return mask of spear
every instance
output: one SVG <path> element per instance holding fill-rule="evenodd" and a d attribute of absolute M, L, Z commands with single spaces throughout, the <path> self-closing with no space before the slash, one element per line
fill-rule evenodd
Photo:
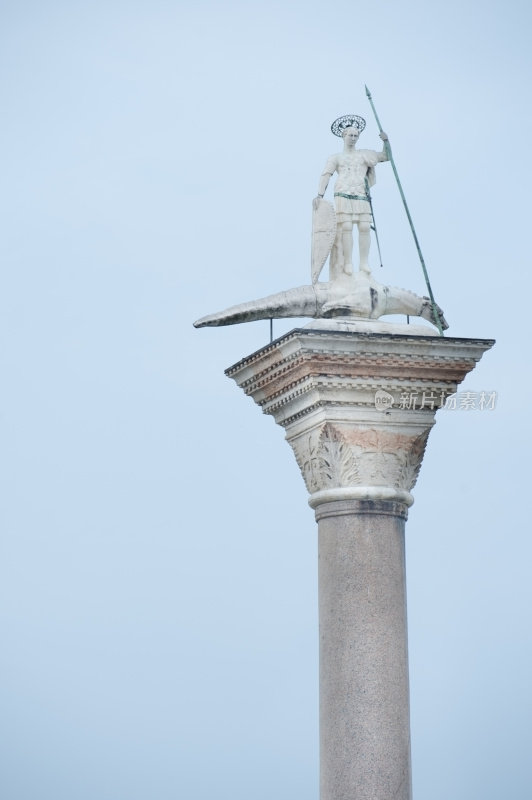
<path fill-rule="evenodd" d="M 365 181 L 365 185 L 366 195 L 370 205 L 372 219 L 374 224 L 371 226 L 375 234 L 376 241 L 379 257 L 380 265 L 381 269 L 383 267 L 379 239 L 377 229 L 376 222 L 374 214 L 373 204 L 370 192 L 368 180 L 366 176 Z"/>
<path fill-rule="evenodd" d="M 423 256 L 411 216 L 398 174 L 392 154 L 390 145 L 388 139 L 384 143 L 385 150 L 392 167 L 398 186 L 401 197 L 411 229 L 421 264 L 432 307 L 433 317 L 441 336 L 444 335 L 437 307 L 435 302 Z M 381 134 L 383 130 L 373 102 L 371 94 L 367 86 L 365 86 L 366 94 L 372 109 Z"/>

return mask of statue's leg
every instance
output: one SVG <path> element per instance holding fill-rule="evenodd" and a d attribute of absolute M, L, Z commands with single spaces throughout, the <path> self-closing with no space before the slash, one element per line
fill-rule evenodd
<path fill-rule="evenodd" d="M 370 223 L 359 221 L 358 223 L 359 241 L 360 271 L 368 273 L 371 271 L 368 262 L 370 243 Z"/>
<path fill-rule="evenodd" d="M 343 260 L 342 249 L 342 237 L 341 230 L 337 229 L 335 240 L 330 255 L 329 266 L 330 280 L 333 281 L 338 278 L 342 271 Z"/>
<path fill-rule="evenodd" d="M 351 275 L 353 271 L 352 262 L 353 240 L 353 221 L 347 221 L 342 223 L 341 227 L 342 231 L 343 261 L 343 269 L 346 274 Z"/>

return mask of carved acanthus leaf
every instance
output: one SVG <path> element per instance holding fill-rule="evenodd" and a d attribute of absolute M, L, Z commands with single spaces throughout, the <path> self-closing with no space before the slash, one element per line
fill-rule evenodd
<path fill-rule="evenodd" d="M 319 430 L 314 430 L 310 434 L 291 441 L 295 456 L 309 493 L 325 489 L 351 486 L 360 484 L 359 468 L 354 450 L 345 440 L 340 432 L 332 424 L 327 423 Z"/>
<path fill-rule="evenodd" d="M 352 486 L 360 483 L 358 463 L 350 447 L 336 428 L 328 423 L 323 428 L 320 436 L 319 459 L 319 466 L 323 488 L 331 488 Z"/>
<path fill-rule="evenodd" d="M 403 457 L 398 476 L 397 486 L 410 491 L 414 486 L 417 480 L 429 436 L 429 430 L 415 439 L 412 445 L 407 451 L 403 451 Z"/>
<path fill-rule="evenodd" d="M 319 490 L 318 476 L 319 476 L 317 451 L 319 443 L 319 431 L 314 430 L 309 434 L 290 441 L 297 462 L 302 474 L 307 489 L 309 493 L 313 493 Z"/>

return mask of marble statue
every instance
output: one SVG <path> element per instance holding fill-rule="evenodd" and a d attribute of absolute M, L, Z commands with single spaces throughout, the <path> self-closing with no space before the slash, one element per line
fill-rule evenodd
<path fill-rule="evenodd" d="M 387 135 L 381 131 L 384 146 L 382 152 L 355 149 L 360 134 L 366 122 L 356 115 L 347 115 L 336 120 L 331 127 L 332 132 L 344 140 L 344 151 L 328 159 L 320 180 L 318 195 L 313 202 L 311 270 L 311 284 L 290 289 L 256 300 L 243 303 L 201 318 L 194 323 L 195 327 L 222 326 L 263 319 L 305 317 L 343 320 L 347 324 L 363 321 L 369 323 L 386 315 L 402 315 L 422 317 L 440 330 L 448 328 L 442 310 L 428 298 L 406 290 L 381 284 L 372 276 L 368 263 L 372 210 L 369 189 L 375 182 L 375 165 L 388 160 Z M 335 207 L 323 198 L 331 177 L 336 172 L 338 176 L 335 185 Z M 353 271 L 353 232 L 355 224 L 358 228 L 359 270 Z M 318 281 L 322 269 L 329 255 L 329 282 Z"/>
<path fill-rule="evenodd" d="M 344 145 L 343 151 L 328 158 L 319 183 L 318 195 L 313 202 L 314 213 L 318 212 L 323 205 L 323 198 L 332 175 L 336 172 L 338 176 L 334 189 L 336 217 L 336 233 L 330 256 L 330 275 L 332 280 L 343 272 L 350 276 L 353 272 L 352 256 L 353 248 L 353 233 L 354 225 L 358 226 L 359 258 L 359 270 L 370 274 L 368 259 L 370 244 L 370 232 L 372 221 L 372 210 L 369 198 L 369 189 L 375 182 L 375 167 L 377 163 L 389 160 L 386 144 L 388 137 L 386 133 L 381 132 L 380 136 L 384 143 L 382 152 L 355 149 L 358 139 L 366 124 L 364 119 L 356 115 L 347 115 L 336 120 L 331 127 L 332 132 L 343 139 Z"/>

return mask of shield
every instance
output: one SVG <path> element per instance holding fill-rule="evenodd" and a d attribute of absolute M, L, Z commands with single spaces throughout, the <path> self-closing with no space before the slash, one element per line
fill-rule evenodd
<path fill-rule="evenodd" d="M 335 239 L 337 222 L 335 210 L 332 204 L 322 198 L 318 198 L 317 208 L 313 207 L 312 228 L 311 269 L 312 284 L 316 283 L 323 267 L 331 250 Z"/>

